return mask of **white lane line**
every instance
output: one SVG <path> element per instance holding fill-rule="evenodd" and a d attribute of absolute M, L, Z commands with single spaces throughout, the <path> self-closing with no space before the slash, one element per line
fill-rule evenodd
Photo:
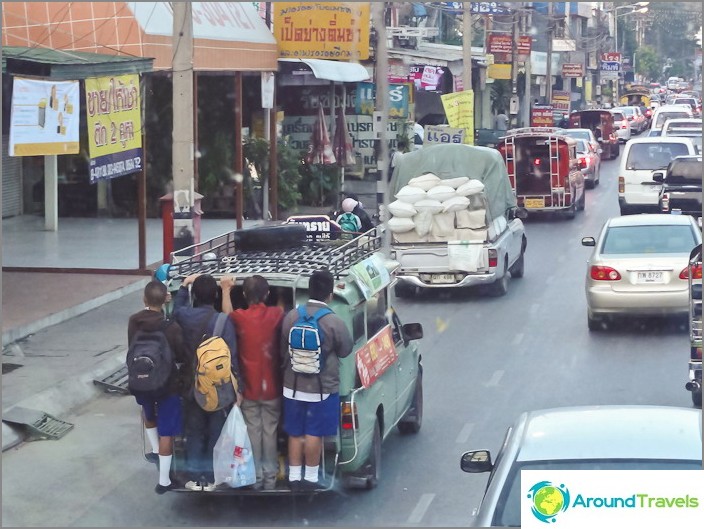
<path fill-rule="evenodd" d="M 434 499 L 435 495 L 434 493 L 429 493 L 422 495 L 417 504 L 411 513 L 407 521 L 407 524 L 418 524 L 423 518 L 427 510 Z"/>
<path fill-rule="evenodd" d="M 515 346 L 519 345 L 523 340 L 525 336 L 524 333 L 519 333 L 515 335 L 512 341 L 512 345 Z"/>
<path fill-rule="evenodd" d="M 498 370 L 494 372 L 494 373 L 487 383 L 484 385 L 487 387 L 493 387 L 497 386 L 502 377 L 504 373 L 504 371 L 502 370 Z"/>
<path fill-rule="evenodd" d="M 461 444 L 467 443 L 474 427 L 474 423 L 466 423 L 459 434 L 456 439 L 456 443 Z"/>

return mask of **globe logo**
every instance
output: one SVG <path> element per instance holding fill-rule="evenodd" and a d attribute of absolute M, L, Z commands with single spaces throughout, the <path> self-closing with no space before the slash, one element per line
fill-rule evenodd
<path fill-rule="evenodd" d="M 562 484 L 557 486 L 548 481 L 541 481 L 532 486 L 529 490 L 527 497 L 532 500 L 531 511 L 534 516 L 539 520 L 545 523 L 554 523 L 558 514 L 566 510 L 570 503 L 570 495 L 568 489 Z"/>

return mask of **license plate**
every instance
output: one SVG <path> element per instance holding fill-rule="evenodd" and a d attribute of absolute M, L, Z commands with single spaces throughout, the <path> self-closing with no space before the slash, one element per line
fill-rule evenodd
<path fill-rule="evenodd" d="M 431 277 L 431 283 L 436 284 L 451 284 L 455 283 L 455 278 L 454 274 L 433 274 Z"/>
<path fill-rule="evenodd" d="M 664 275 L 662 271 L 642 271 L 637 273 L 637 283 L 664 283 Z"/>
<path fill-rule="evenodd" d="M 545 202 L 544 198 L 526 198 L 524 202 L 524 207 L 527 208 L 544 208 L 545 206 Z"/>

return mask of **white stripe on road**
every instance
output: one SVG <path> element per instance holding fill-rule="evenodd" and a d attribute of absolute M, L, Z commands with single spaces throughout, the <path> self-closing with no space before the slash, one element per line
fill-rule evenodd
<path fill-rule="evenodd" d="M 474 423 L 466 423 L 459 434 L 456 439 L 456 443 L 461 444 L 467 443 L 474 427 Z"/>
<path fill-rule="evenodd" d="M 427 510 L 434 499 L 435 494 L 430 493 L 422 495 L 407 521 L 408 524 L 418 524 L 423 518 Z"/>
<path fill-rule="evenodd" d="M 502 370 L 498 370 L 494 372 L 494 373 L 487 383 L 484 385 L 487 387 L 493 387 L 497 386 L 504 373 L 504 371 Z"/>

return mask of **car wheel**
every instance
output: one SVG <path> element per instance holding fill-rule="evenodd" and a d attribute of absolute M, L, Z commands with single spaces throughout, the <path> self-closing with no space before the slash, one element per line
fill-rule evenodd
<path fill-rule="evenodd" d="M 397 282 L 397 283 L 394 287 L 394 293 L 396 297 L 400 299 L 405 297 L 408 296 L 409 292 L 409 287 L 403 283 L 401 282 Z"/>
<path fill-rule="evenodd" d="M 598 186 L 600 182 L 600 169 L 595 173 L 594 186 Z"/>
<path fill-rule="evenodd" d="M 511 278 L 522 278 L 524 275 L 525 261 L 524 256 L 524 252 L 522 251 L 518 259 L 517 259 L 509 270 L 511 274 Z"/>
<path fill-rule="evenodd" d="M 376 487 L 381 477 L 381 449 L 382 441 L 381 430 L 378 419 L 376 419 L 372 439 L 372 445 L 369 457 L 366 466 L 367 470 L 366 481 L 366 488 L 369 490 Z"/>
<path fill-rule="evenodd" d="M 571 220 L 575 218 L 576 212 L 576 204 L 574 201 L 569 208 L 569 209 L 565 210 L 564 213 L 564 217 L 569 220 Z"/>
<path fill-rule="evenodd" d="M 694 406 L 701 408 L 702 406 L 702 391 L 701 389 L 698 391 L 693 391 L 692 394 L 692 401 Z"/>
<path fill-rule="evenodd" d="M 509 275 L 507 259 L 506 261 L 505 259 L 504 266 L 503 276 L 499 279 L 489 286 L 489 294 L 493 297 L 500 297 L 506 295 L 508 291 L 509 279 Z"/>
<path fill-rule="evenodd" d="M 584 179 L 586 180 L 584 182 L 585 186 L 585 189 L 592 189 L 595 187 L 596 183 L 594 179 L 593 178 L 589 180 Z"/>
<path fill-rule="evenodd" d="M 603 330 L 603 325 L 601 319 L 593 317 L 589 312 L 587 316 L 588 323 L 588 327 L 589 331 L 596 332 Z"/>
<path fill-rule="evenodd" d="M 586 204 L 586 193 L 583 191 L 582 195 L 577 205 L 577 210 L 580 211 L 584 211 Z"/>
<path fill-rule="evenodd" d="M 419 432 L 422 426 L 423 410 L 423 393 L 422 374 L 419 367 L 419 374 L 416 380 L 415 389 L 413 399 L 411 406 L 404 416 L 398 424 L 398 429 L 401 434 L 414 434 Z"/>

